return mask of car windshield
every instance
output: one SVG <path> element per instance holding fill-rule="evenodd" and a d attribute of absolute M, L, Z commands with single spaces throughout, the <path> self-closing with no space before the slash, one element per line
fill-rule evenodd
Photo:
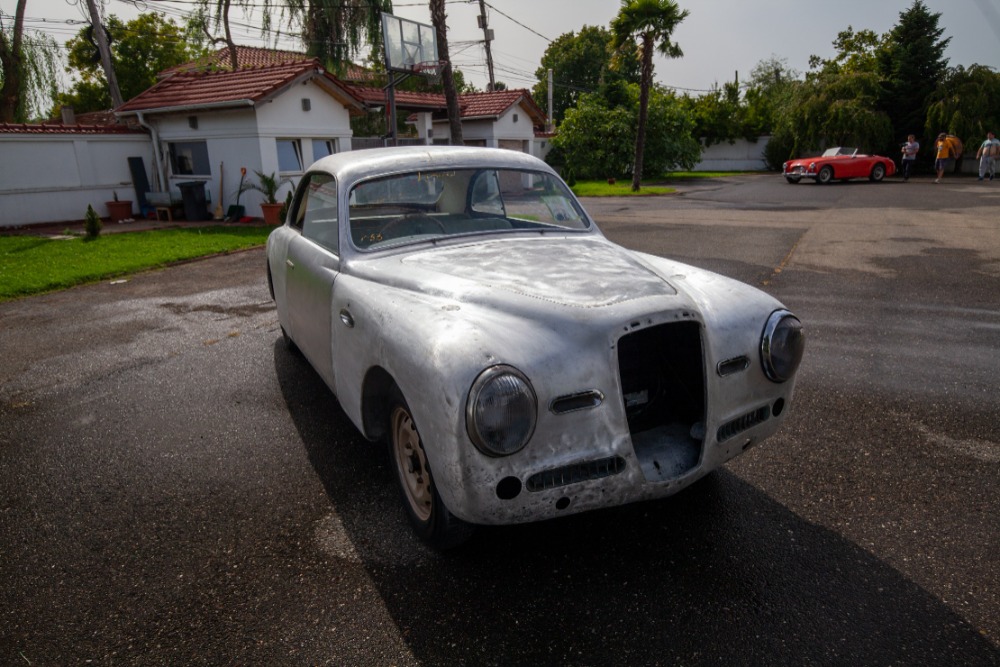
<path fill-rule="evenodd" d="M 358 249 L 368 250 L 450 236 L 511 231 L 583 231 L 589 229 L 591 223 L 563 182 L 547 173 L 490 168 L 411 172 L 360 182 L 349 193 L 349 221 L 351 238 Z"/>
<path fill-rule="evenodd" d="M 849 156 L 853 156 L 858 152 L 858 148 L 844 147 L 834 147 L 826 150 L 822 155 L 822 157 Z"/>

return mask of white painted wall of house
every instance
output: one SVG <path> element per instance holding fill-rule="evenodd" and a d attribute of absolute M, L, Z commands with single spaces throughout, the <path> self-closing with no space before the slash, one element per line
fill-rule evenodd
<path fill-rule="evenodd" d="M 127 157 L 141 157 L 150 169 L 152 150 L 148 136 L 141 134 L 24 134 L 0 133 L 0 228 L 52 222 L 82 221 L 89 203 L 102 218 L 109 214 L 104 202 L 112 201 L 115 191 L 121 200 L 135 200 Z"/>

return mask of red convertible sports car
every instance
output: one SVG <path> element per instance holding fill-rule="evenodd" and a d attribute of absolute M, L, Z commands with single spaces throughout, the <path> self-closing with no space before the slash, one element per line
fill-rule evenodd
<path fill-rule="evenodd" d="M 813 178 L 817 183 L 826 184 L 834 180 L 846 180 L 854 178 L 867 178 L 875 183 L 881 181 L 887 176 L 892 176 L 896 170 L 895 164 L 892 159 L 880 156 L 860 154 L 856 148 L 835 147 L 826 150 L 820 157 L 804 158 L 785 162 L 783 166 L 783 174 L 789 183 L 797 183 L 803 178 Z"/>

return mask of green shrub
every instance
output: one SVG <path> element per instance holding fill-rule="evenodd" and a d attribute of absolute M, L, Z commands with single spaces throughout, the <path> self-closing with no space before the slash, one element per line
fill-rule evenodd
<path fill-rule="evenodd" d="M 95 239 L 99 236 L 103 226 L 100 218 L 91 205 L 89 205 L 85 217 L 85 225 L 86 237 L 90 239 Z"/>

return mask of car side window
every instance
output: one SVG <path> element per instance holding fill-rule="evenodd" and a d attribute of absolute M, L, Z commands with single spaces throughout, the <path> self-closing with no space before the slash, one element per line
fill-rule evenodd
<path fill-rule="evenodd" d="M 307 176 L 308 182 L 303 192 L 302 201 L 296 212 L 296 219 L 294 225 L 301 228 L 304 237 L 339 255 L 339 220 L 337 198 L 337 187 L 335 179 L 328 174 L 314 173 Z"/>

